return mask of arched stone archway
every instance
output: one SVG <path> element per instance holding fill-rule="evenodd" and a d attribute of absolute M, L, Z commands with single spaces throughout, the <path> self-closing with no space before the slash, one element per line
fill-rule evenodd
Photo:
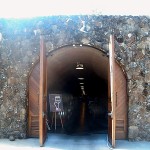
<path fill-rule="evenodd" d="M 78 78 L 81 77 L 87 78 L 87 83 L 86 81 L 87 86 L 86 90 L 88 91 L 87 95 L 94 94 L 99 97 L 99 93 L 105 92 L 107 93 L 108 88 L 104 88 L 104 92 L 102 86 L 95 86 L 91 88 L 90 80 L 96 82 L 100 85 L 103 81 L 108 84 L 108 58 L 106 54 L 100 49 L 95 48 L 90 46 L 82 45 L 74 45 L 72 46 L 68 46 L 62 47 L 49 53 L 47 57 L 47 66 L 48 70 L 47 75 L 47 92 L 58 92 L 67 93 L 78 96 L 81 94 L 79 87 Z M 127 102 L 126 83 L 126 79 L 124 74 L 121 68 L 117 62 L 115 63 L 116 69 L 115 75 L 117 92 L 116 95 L 116 139 L 127 139 Z M 38 61 L 33 68 L 30 74 L 29 79 L 29 105 L 28 128 L 28 135 L 34 137 L 39 135 L 39 105 L 38 101 L 39 85 L 39 73 L 40 67 Z M 75 69 L 77 62 L 81 62 L 84 66 L 84 70 L 80 73 Z M 105 101 L 106 99 L 109 97 L 105 97 Z M 91 80 L 95 77 L 96 79 Z M 91 94 L 90 91 L 93 91 Z M 91 75 L 94 74 L 94 76 Z M 107 102 L 108 105 L 108 99 Z M 68 86 L 69 83 L 69 88 Z M 106 84 L 101 84 L 104 85 Z"/>

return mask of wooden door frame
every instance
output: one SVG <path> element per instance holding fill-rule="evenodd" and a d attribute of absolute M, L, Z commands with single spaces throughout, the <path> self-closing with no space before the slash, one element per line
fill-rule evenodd
<path fill-rule="evenodd" d="M 110 112 L 108 114 L 108 139 L 113 148 L 115 147 L 116 133 L 116 108 L 115 91 L 115 60 L 114 43 L 114 35 L 110 35 L 109 48 L 109 62 L 108 66 L 109 64 L 108 71 L 108 97 L 110 100 L 110 104 L 107 105 L 110 105 L 108 108 Z"/>
<path fill-rule="evenodd" d="M 47 80 L 47 62 L 46 51 L 46 47 L 44 42 L 44 38 L 41 34 L 40 39 L 40 75 L 39 92 L 39 140 L 40 146 L 43 146 L 46 139 L 47 130 L 46 125 L 47 113 L 46 115 L 47 109 Z"/>

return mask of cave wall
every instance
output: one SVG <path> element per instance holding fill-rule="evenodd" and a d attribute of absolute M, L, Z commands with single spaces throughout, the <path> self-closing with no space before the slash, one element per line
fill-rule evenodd
<path fill-rule="evenodd" d="M 108 49 L 109 35 L 113 32 L 115 35 L 115 46 L 116 58 L 121 65 L 127 75 L 128 95 L 128 138 L 131 140 L 150 140 L 150 62 L 150 22 L 150 18 L 145 16 L 116 16 L 86 15 L 84 16 L 57 16 L 41 17 L 26 19 L 0 19 L 0 138 L 9 138 L 10 134 L 18 138 L 27 138 L 27 124 L 28 102 L 28 77 L 31 69 L 39 58 L 39 44 L 40 34 L 43 34 L 46 42 L 47 53 L 57 48 L 65 45 L 80 44 L 91 45 L 97 48 L 102 48 L 108 54 Z"/>

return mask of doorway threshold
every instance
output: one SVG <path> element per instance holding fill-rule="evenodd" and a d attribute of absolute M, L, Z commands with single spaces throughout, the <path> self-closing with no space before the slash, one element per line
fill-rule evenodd
<path fill-rule="evenodd" d="M 95 150 L 103 148 L 107 148 L 107 134 L 97 134 L 81 135 L 83 136 L 77 135 L 70 135 L 62 134 L 56 133 L 58 134 L 53 133 L 49 133 L 48 136 L 48 137 L 44 145 L 46 147 L 50 147 L 59 150 L 77 150 L 75 149 L 82 150 L 89 150 L 93 149 Z"/>

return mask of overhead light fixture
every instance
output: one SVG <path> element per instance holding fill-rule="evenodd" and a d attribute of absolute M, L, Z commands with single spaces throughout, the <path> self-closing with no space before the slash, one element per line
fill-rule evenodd
<path fill-rule="evenodd" d="M 81 89 L 84 89 L 84 86 L 81 86 Z"/>
<path fill-rule="evenodd" d="M 80 83 L 78 84 L 83 85 L 85 83 Z"/>
<path fill-rule="evenodd" d="M 85 95 L 85 92 L 84 88 L 81 88 L 82 94 Z"/>
<path fill-rule="evenodd" d="M 84 69 L 83 64 L 82 64 L 78 62 L 77 63 L 76 69 Z"/>
<path fill-rule="evenodd" d="M 85 91 L 83 89 L 82 91 L 83 95 L 85 95 Z"/>
<path fill-rule="evenodd" d="M 84 80 L 84 78 L 80 78 L 82 77 L 78 78 L 80 80 Z"/>

